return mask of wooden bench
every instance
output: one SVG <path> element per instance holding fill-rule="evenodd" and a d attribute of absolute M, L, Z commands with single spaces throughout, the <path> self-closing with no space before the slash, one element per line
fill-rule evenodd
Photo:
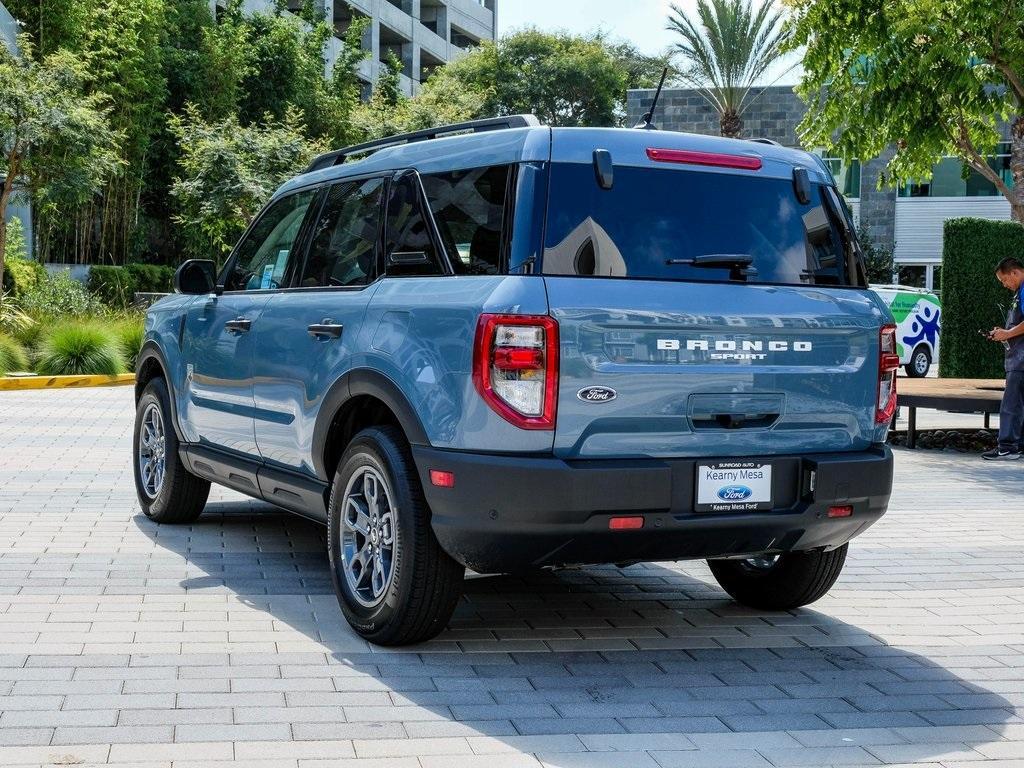
<path fill-rule="evenodd" d="M 907 447 L 913 449 L 916 443 L 916 408 L 928 408 L 947 411 L 980 412 L 984 414 L 984 429 L 990 429 L 990 414 L 999 412 L 1005 383 L 1004 379 L 959 379 L 899 378 L 897 382 L 898 406 L 908 408 L 908 424 Z"/>

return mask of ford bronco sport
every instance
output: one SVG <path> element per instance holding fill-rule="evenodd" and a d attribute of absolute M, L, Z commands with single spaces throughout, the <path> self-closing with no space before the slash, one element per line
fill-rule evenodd
<path fill-rule="evenodd" d="M 849 541 L 883 516 L 891 491 L 892 457 L 884 442 L 895 407 L 896 342 L 890 312 L 868 287 L 849 215 L 824 164 L 810 154 L 765 143 L 648 130 L 548 128 L 529 116 L 487 120 L 412 134 L 330 153 L 281 188 L 243 236 L 218 276 L 211 261 L 187 261 L 176 274 L 176 293 L 151 307 L 137 371 L 133 465 L 142 510 L 159 523 L 191 523 L 201 514 L 212 481 L 326 524 L 330 567 L 342 610 L 355 631 L 374 643 L 396 645 L 429 639 L 444 628 L 459 598 L 465 568 L 486 572 L 591 564 L 706 558 L 720 585 L 739 602 L 762 609 L 794 609 L 824 596 L 841 572 Z"/>

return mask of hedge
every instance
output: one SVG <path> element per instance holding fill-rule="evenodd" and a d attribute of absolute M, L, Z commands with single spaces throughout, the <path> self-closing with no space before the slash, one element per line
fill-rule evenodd
<path fill-rule="evenodd" d="M 117 308 L 126 308 L 132 304 L 136 287 L 135 277 L 121 267 L 109 266 L 91 266 L 89 272 L 87 286 L 88 290 L 95 295 L 106 305 Z"/>
<path fill-rule="evenodd" d="M 17 257 L 11 257 L 6 260 L 3 281 L 3 291 L 11 293 L 14 297 L 19 297 L 29 292 L 47 278 L 47 274 L 45 268 L 37 262 Z"/>
<path fill-rule="evenodd" d="M 942 312 L 940 376 L 952 378 L 1003 378 L 1003 345 L 985 340 L 977 332 L 1004 325 L 1006 310 L 1012 297 L 999 283 L 994 274 L 995 267 L 1003 258 L 1012 257 L 1024 260 L 1024 225 L 1014 222 L 964 218 L 945 221 L 942 273 Z"/>
<path fill-rule="evenodd" d="M 123 267 L 109 266 L 94 266 L 90 268 L 87 286 L 90 292 L 95 293 L 106 305 L 117 308 L 127 308 L 132 304 L 135 292 L 163 293 L 171 291 L 175 269 L 165 266 L 134 263 Z"/>
<path fill-rule="evenodd" d="M 175 268 L 167 266 L 137 263 L 131 263 L 124 267 L 125 271 L 132 275 L 135 281 L 136 291 L 151 293 L 164 293 L 171 292 Z"/>

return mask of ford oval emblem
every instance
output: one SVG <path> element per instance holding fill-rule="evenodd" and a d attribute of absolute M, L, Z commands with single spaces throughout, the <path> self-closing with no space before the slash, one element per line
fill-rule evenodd
<path fill-rule="evenodd" d="M 580 400 L 587 402 L 600 403 L 613 401 L 617 396 L 617 392 L 613 389 L 601 386 L 593 386 L 584 388 L 578 391 L 577 396 Z"/>
<path fill-rule="evenodd" d="M 717 493 L 718 497 L 723 501 L 736 502 L 745 500 L 751 496 L 753 492 L 750 488 L 740 485 L 734 485 L 721 488 Z"/>

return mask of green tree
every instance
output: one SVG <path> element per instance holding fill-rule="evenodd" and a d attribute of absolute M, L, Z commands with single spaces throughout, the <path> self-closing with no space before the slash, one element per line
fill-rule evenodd
<path fill-rule="evenodd" d="M 118 134 L 110 127 L 108 98 L 87 88 L 86 68 L 79 59 L 66 51 L 58 51 L 37 62 L 33 57 L 34 50 L 29 36 L 22 36 L 18 41 L 24 56 L 19 58 L 0 45 L 0 146 L 4 160 L 0 168 L 4 180 L 0 192 L 0 284 L 3 276 L 6 246 L 6 212 L 17 185 L 34 197 L 37 207 L 50 214 L 80 205 L 92 197 L 119 167 Z"/>
<path fill-rule="evenodd" d="M 25 33 L 31 39 L 34 48 L 42 57 L 61 49 L 79 50 L 87 28 L 89 12 L 94 0 L 3 0 L 9 11 L 21 24 Z"/>
<path fill-rule="evenodd" d="M 876 242 L 871 234 L 869 225 L 862 223 L 857 227 L 857 239 L 864 257 L 869 283 L 887 285 L 892 283 L 895 270 L 894 255 L 892 250 Z"/>
<path fill-rule="evenodd" d="M 439 69 L 423 88 L 422 101 L 439 103 L 436 93 L 465 95 L 459 101 L 472 106 L 471 117 L 534 113 L 545 123 L 555 126 L 609 126 L 617 124 L 621 116 L 627 85 L 627 70 L 599 36 L 582 37 L 563 33 L 548 33 L 533 29 L 525 29 L 495 42 L 485 42 L 465 56 Z"/>
<path fill-rule="evenodd" d="M 161 59 L 165 22 L 165 0 L 95 0 L 90 11 L 83 48 L 95 89 L 110 96 L 110 122 L 122 134 L 121 149 L 123 164 L 109 179 L 101 195 L 79 215 L 79 256 L 84 260 L 107 260 L 120 264 L 138 255 L 143 246 L 140 237 L 141 197 L 151 165 L 152 141 L 163 126 L 163 108 L 167 98 L 167 83 Z"/>
<path fill-rule="evenodd" d="M 799 132 L 805 145 L 822 146 L 846 158 L 878 156 L 891 143 L 897 147 L 881 183 L 930 177 L 935 161 L 950 154 L 991 182 L 1010 203 L 1014 220 L 1024 222 L 1024 18 L 1024 4 L 1016 0 L 851 0 L 838 4 L 829 0 L 789 0 L 794 12 L 792 46 L 806 46 L 804 74 L 798 91 L 810 106 Z M 1012 187 L 986 160 L 999 145 L 1001 119 L 1010 122 Z"/>
<path fill-rule="evenodd" d="M 668 82 L 678 79 L 679 73 L 672 64 L 671 58 L 669 54 L 653 56 L 645 55 L 632 43 L 612 40 L 600 34 L 598 39 L 603 41 L 607 50 L 625 72 L 627 90 L 645 88 L 656 88 L 665 69 L 669 68 Z"/>
<path fill-rule="evenodd" d="M 173 183 L 171 193 L 177 204 L 176 222 L 183 228 L 191 250 L 196 255 L 217 258 L 229 251 L 248 224 L 282 182 L 300 172 L 323 146 L 305 137 L 300 113 L 291 108 L 279 121 L 269 116 L 262 124 L 242 125 L 235 116 L 211 123 L 205 122 L 195 107 L 187 106 L 183 115 L 170 117 L 170 126 L 179 146 L 178 174 Z"/>
<path fill-rule="evenodd" d="M 742 133 L 744 112 L 760 93 L 756 89 L 771 68 L 783 58 L 787 33 L 783 21 L 783 12 L 775 7 L 771 0 L 767 0 L 755 10 L 751 0 L 697 0 L 696 18 L 692 18 L 676 4 L 672 4 L 667 28 L 681 38 L 672 48 L 683 60 L 682 79 L 698 90 L 719 114 L 721 136 L 737 137 Z"/>

